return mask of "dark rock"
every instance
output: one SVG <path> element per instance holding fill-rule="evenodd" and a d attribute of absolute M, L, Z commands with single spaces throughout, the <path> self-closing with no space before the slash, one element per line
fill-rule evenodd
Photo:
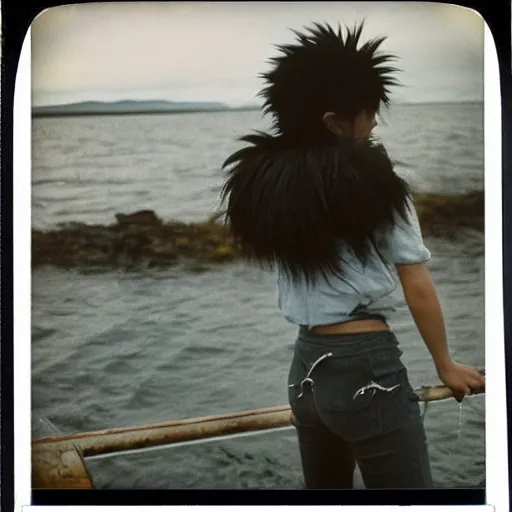
<path fill-rule="evenodd" d="M 32 266 L 52 265 L 64 268 L 122 268 L 126 270 L 135 270 L 143 268 L 167 268 L 181 261 L 185 263 L 185 268 L 190 271 L 205 271 L 210 265 L 231 262 L 241 258 L 241 251 L 230 235 L 229 228 L 219 220 L 225 212 L 218 212 L 202 223 L 187 223 L 172 221 L 163 223 L 152 210 L 143 210 L 130 214 L 116 214 L 117 224 L 107 225 L 90 225 L 73 222 L 59 225 L 57 229 L 45 231 L 32 230 Z M 414 194 L 416 207 L 424 236 L 432 236 L 454 241 L 464 230 L 484 231 L 484 192 L 476 192 L 459 196 L 448 196 L 429 194 Z"/>
<path fill-rule="evenodd" d="M 415 197 L 415 202 L 422 231 L 424 236 L 431 236 L 453 240 L 465 229 L 471 229 L 484 232 L 484 220 L 485 208 L 484 191 L 479 192 L 472 192 L 464 195 L 456 196 L 425 194 L 417 194 Z"/>
<path fill-rule="evenodd" d="M 179 254 L 175 247 L 171 244 L 161 244 L 163 245 L 151 246 L 149 247 L 146 254 L 151 258 L 155 258 L 159 260 L 173 261 L 178 258 Z"/>
<path fill-rule="evenodd" d="M 153 226 L 157 226 L 162 224 L 162 220 L 157 217 L 154 211 L 150 210 L 141 210 L 130 214 L 116 213 L 115 216 L 117 220 L 119 225 L 132 225 Z"/>
<path fill-rule="evenodd" d="M 148 259 L 147 267 L 150 268 L 167 268 L 175 264 L 176 257 L 175 259 L 153 257 Z"/>

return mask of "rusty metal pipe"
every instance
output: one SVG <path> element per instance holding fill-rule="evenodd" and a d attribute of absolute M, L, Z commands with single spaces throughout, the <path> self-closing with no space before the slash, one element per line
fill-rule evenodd
<path fill-rule="evenodd" d="M 85 457 L 107 453 L 123 451 L 229 435 L 244 432 L 252 432 L 280 428 L 291 425 L 291 412 L 289 406 L 277 406 L 270 408 L 220 415 L 179 420 L 129 427 L 109 429 L 92 432 L 43 438 L 33 441 L 33 447 L 50 444 L 55 445 L 74 445 Z M 453 397 L 451 390 L 443 385 L 435 387 L 424 387 L 415 391 L 419 401 L 426 402 L 441 400 Z"/>
<path fill-rule="evenodd" d="M 94 432 L 44 438 L 33 441 L 33 448 L 49 444 L 56 446 L 72 444 L 86 457 L 105 453 L 109 453 L 207 438 L 235 434 L 241 432 L 257 431 L 280 428 L 291 424 L 290 410 L 289 406 L 279 406 L 271 408 L 214 416 L 181 420 L 138 426 L 103 430 Z"/>
<path fill-rule="evenodd" d="M 286 405 L 264 409 L 223 415 L 189 419 L 132 427 L 110 429 L 93 432 L 37 439 L 32 442 L 32 488 L 91 488 L 93 484 L 85 466 L 84 457 L 133 450 L 221 436 L 280 428 L 291 424 L 290 409 Z"/>
<path fill-rule="evenodd" d="M 36 439 L 32 443 L 32 488 L 92 488 L 93 484 L 84 461 L 84 457 L 120 452 L 224 436 L 283 428 L 291 425 L 291 411 L 288 405 L 236 413 L 180 420 L 130 427 L 109 429 L 92 432 Z M 419 401 L 426 402 L 441 400 L 453 397 L 451 390 L 443 386 L 421 388 L 415 391 Z"/>

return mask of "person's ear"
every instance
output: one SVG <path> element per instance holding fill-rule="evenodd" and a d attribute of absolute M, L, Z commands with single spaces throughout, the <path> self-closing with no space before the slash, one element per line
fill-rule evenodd
<path fill-rule="evenodd" d="M 339 135 L 340 131 L 340 127 L 338 126 L 336 114 L 332 112 L 326 112 L 323 116 L 323 122 L 326 127 L 330 132 L 334 134 Z"/>

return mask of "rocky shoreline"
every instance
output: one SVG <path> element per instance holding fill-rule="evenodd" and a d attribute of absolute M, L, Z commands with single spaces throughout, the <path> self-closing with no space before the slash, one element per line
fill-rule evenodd
<path fill-rule="evenodd" d="M 177 221 L 164 222 L 152 210 L 143 210 L 130 214 L 116 214 L 116 223 L 109 225 L 93 225 L 82 223 L 67 223 L 48 231 L 32 230 L 32 268 L 48 265 L 63 268 L 107 270 L 116 269 L 135 270 L 143 268 L 168 268 L 183 263 L 189 271 L 202 271 L 219 264 L 239 260 L 242 255 L 232 241 L 228 230 L 224 225 L 224 212 L 217 213 L 202 223 L 185 223 Z M 423 235 L 454 240 L 462 230 L 469 229 L 484 232 L 484 192 L 475 192 L 458 196 L 449 196 L 426 194 L 415 194 L 415 200 Z"/>

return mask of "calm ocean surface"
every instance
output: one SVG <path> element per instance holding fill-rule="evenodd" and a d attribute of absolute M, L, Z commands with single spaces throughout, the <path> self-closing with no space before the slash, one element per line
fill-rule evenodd
<path fill-rule="evenodd" d="M 41 427 L 40 418 L 47 418 L 62 434 L 239 411 L 287 403 L 286 379 L 296 331 L 276 310 L 275 276 L 237 263 L 202 274 L 189 274 L 178 269 L 156 272 L 89 274 L 45 268 L 32 272 L 32 407 L 34 435 L 52 434 Z M 203 220 L 216 209 L 223 176 L 219 168 L 226 156 L 241 145 L 235 139 L 253 129 L 267 128 L 258 111 L 225 113 L 33 119 L 32 221 L 35 228 L 48 228 L 65 221 L 112 223 L 115 213 L 151 208 L 164 219 Z M 293 429 L 276 432 L 86 461 L 97 488 L 297 488 L 301 483 L 300 459 Z M 406 178 L 415 190 L 438 193 L 460 193 L 483 189 L 483 105 L 393 106 L 376 131 L 396 163 L 397 172 Z M 455 242 L 426 238 L 426 243 L 433 255 L 430 268 L 443 305 L 452 353 L 458 361 L 484 368 L 484 235 L 466 232 Z M 466 399 L 459 418 L 459 406 L 452 400 L 430 404 L 425 420 L 435 480 L 440 487 L 483 485 L 485 477 L 484 395 Z M 431 359 L 419 336 L 400 293 L 396 297 L 398 312 L 390 322 L 397 334 L 414 387 L 438 383 Z"/>

